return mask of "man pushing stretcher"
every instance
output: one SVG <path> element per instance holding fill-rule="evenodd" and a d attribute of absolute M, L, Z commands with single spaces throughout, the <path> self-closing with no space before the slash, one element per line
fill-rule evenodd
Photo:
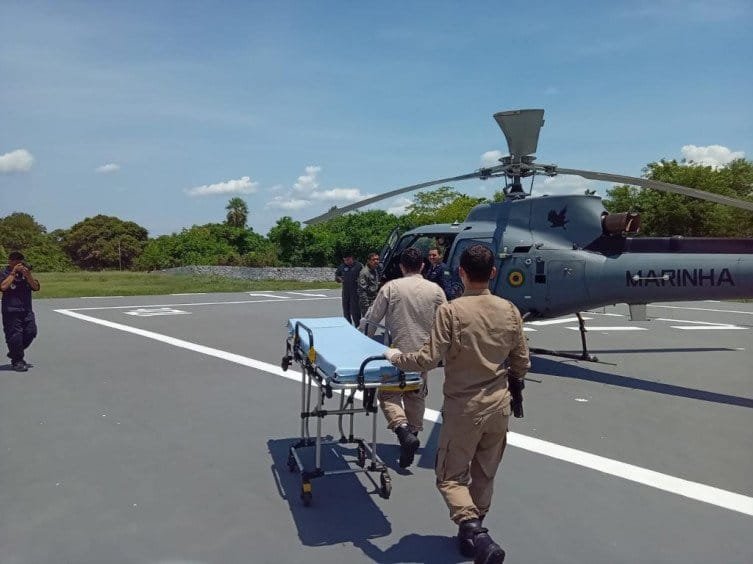
<path fill-rule="evenodd" d="M 438 307 L 428 341 L 416 352 L 401 352 L 407 348 L 397 343 L 385 351 L 385 357 L 400 369 L 426 372 L 436 367 L 443 359 L 445 373 L 443 418 L 435 467 L 437 486 L 450 511 L 450 519 L 459 526 L 458 539 L 460 552 L 467 557 L 474 557 L 475 564 L 501 564 L 506 554 L 481 524 L 490 507 L 495 475 L 505 448 L 511 400 L 508 381 L 513 378 L 521 380 L 530 367 L 529 354 L 519 311 L 513 304 L 490 293 L 487 282 L 496 275 L 493 253 L 482 245 L 473 245 L 461 254 L 459 273 L 465 288 L 464 296 Z"/>

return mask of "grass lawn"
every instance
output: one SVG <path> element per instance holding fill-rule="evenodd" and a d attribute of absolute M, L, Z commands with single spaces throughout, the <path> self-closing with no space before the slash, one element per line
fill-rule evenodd
<path fill-rule="evenodd" d="M 35 299 L 96 296 L 162 295 L 175 293 L 261 291 L 339 288 L 335 282 L 306 282 L 270 280 L 256 281 L 207 276 L 193 276 L 158 273 L 109 271 L 95 272 L 82 271 L 61 273 L 33 273 L 40 282 L 42 288 L 34 295 Z"/>

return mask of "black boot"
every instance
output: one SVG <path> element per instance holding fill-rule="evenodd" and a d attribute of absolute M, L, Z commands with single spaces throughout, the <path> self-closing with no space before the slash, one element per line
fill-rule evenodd
<path fill-rule="evenodd" d="M 475 544 L 474 539 L 475 535 L 482 532 L 486 533 L 487 529 L 483 528 L 480 519 L 470 519 L 460 523 L 457 538 L 459 551 L 465 558 L 472 558 L 475 554 Z"/>
<path fill-rule="evenodd" d="M 408 468 L 413 462 L 415 453 L 420 445 L 419 439 L 412 433 L 410 431 L 407 426 L 399 426 L 394 429 L 400 444 L 400 449 L 399 466 L 402 468 Z"/>
<path fill-rule="evenodd" d="M 487 532 L 481 532 L 474 536 L 475 553 L 474 564 L 503 564 L 505 557 L 505 551 L 496 543 L 490 537 Z"/>

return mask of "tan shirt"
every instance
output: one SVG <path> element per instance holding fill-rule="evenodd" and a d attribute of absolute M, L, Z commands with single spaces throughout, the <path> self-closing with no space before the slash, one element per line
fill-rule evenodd
<path fill-rule="evenodd" d="M 389 331 L 392 338 L 392 347 L 408 350 L 417 350 L 427 341 L 437 308 L 448 301 L 439 286 L 423 278 L 420 273 L 388 281 L 379 291 L 371 307 L 364 317 L 369 321 L 379 323 L 384 318 L 384 324 Z"/>
<path fill-rule="evenodd" d="M 424 372 L 436 367 L 440 360 L 444 359 L 445 380 L 444 385 L 444 413 L 482 415 L 509 405 L 510 397 L 507 387 L 507 376 L 523 378 L 530 367 L 529 352 L 522 325 L 520 313 L 512 303 L 490 293 L 488 289 L 481 292 L 466 290 L 465 295 L 439 307 L 431 331 L 429 340 L 416 352 L 403 352 L 393 358 L 393 363 L 401 369 Z M 409 349 L 396 346 L 402 350 Z"/>

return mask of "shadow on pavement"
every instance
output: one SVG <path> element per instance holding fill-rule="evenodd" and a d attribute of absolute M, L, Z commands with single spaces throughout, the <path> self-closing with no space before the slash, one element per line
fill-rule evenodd
<path fill-rule="evenodd" d="M 453 537 L 430 535 L 409 534 L 401 538 L 398 542 L 387 549 L 383 550 L 367 540 L 359 541 L 353 544 L 363 551 L 365 555 L 378 564 L 405 564 L 409 563 L 428 564 L 452 564 L 469 561 L 459 554 Z"/>
<path fill-rule="evenodd" d="M 749 408 L 753 408 L 753 398 L 743 397 L 713 392 L 625 376 L 618 375 L 597 371 L 568 361 L 547 359 L 539 356 L 531 356 L 532 366 L 530 372 L 565 378 L 577 379 L 633 389 L 716 403 L 732 405 Z"/>

